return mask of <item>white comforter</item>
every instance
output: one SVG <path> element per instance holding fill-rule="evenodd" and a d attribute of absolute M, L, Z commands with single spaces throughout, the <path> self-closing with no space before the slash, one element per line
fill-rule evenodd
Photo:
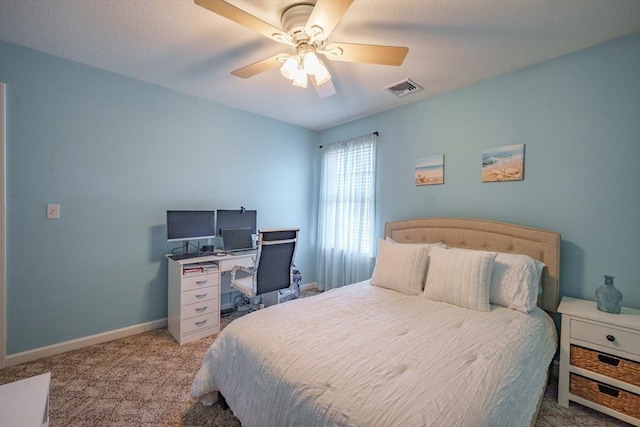
<path fill-rule="evenodd" d="M 191 388 L 191 395 L 206 404 L 212 404 L 219 389 L 244 427 L 265 426 L 529 426 L 546 381 L 546 371 L 556 350 L 556 332 L 551 318 L 539 308 L 528 314 L 492 305 L 492 312 L 479 312 L 400 293 L 370 285 L 367 281 L 261 310 L 233 321 L 217 338 L 206 355 Z"/>

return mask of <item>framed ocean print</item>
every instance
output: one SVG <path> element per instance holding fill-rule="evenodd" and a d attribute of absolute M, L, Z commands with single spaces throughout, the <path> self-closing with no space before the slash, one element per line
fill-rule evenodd
<path fill-rule="evenodd" d="M 444 184 L 444 154 L 438 154 L 419 158 L 416 160 L 415 173 L 415 183 L 417 186 L 441 184 Z"/>
<path fill-rule="evenodd" d="M 516 145 L 509 145 L 483 149 L 482 157 L 482 182 L 493 182 L 516 181 L 524 179 L 525 144 L 518 144 Z"/>

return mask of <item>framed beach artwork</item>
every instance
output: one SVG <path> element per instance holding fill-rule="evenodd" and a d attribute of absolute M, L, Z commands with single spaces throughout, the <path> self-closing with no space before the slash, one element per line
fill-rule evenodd
<path fill-rule="evenodd" d="M 441 184 L 444 184 L 444 154 L 437 154 L 416 159 L 415 174 L 415 183 L 417 186 Z"/>
<path fill-rule="evenodd" d="M 482 182 L 499 182 L 523 180 L 524 174 L 524 158 L 525 154 L 524 150 L 525 144 L 519 144 L 517 145 L 511 145 L 489 148 L 483 150 L 482 159 Z"/>

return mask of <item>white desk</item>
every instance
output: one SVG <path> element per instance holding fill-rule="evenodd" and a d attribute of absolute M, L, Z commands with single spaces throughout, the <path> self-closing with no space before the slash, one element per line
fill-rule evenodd
<path fill-rule="evenodd" d="M 234 265 L 253 266 L 255 261 L 256 251 L 246 251 L 224 255 L 213 255 L 174 260 L 169 257 L 172 255 L 166 255 L 169 260 L 182 265 L 186 264 L 210 262 L 216 262 L 221 272 L 231 271 Z"/>
<path fill-rule="evenodd" d="M 174 260 L 167 254 L 168 262 L 168 330 L 180 345 L 220 332 L 220 313 L 222 294 L 230 296 L 231 291 L 228 280 L 222 280 L 221 273 L 230 272 L 235 265 L 254 266 L 256 251 L 251 251 L 230 255 L 213 255 Z"/>
<path fill-rule="evenodd" d="M 250 267 L 254 266 L 255 262 L 256 251 L 247 251 L 242 253 L 223 255 L 225 256 L 213 256 L 214 260 L 218 262 L 219 269 L 221 273 L 227 272 L 232 270 L 235 265 L 241 265 L 246 267 Z M 202 258 L 208 258 L 207 256 Z"/>

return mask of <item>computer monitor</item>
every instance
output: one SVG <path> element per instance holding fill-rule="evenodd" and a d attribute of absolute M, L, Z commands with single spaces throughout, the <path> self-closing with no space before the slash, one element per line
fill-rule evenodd
<path fill-rule="evenodd" d="M 166 210 L 167 241 L 183 241 L 205 239 L 216 237 L 215 216 L 215 210 Z"/>
<path fill-rule="evenodd" d="M 216 218 L 218 234 L 222 235 L 221 229 L 250 228 L 253 235 L 257 233 L 257 210 L 248 210 L 241 208 L 242 209 L 228 210 L 217 210 L 217 220 Z"/>
<path fill-rule="evenodd" d="M 229 252 L 247 250 L 253 249 L 252 234 L 252 230 L 249 228 L 233 228 L 231 229 L 222 229 L 221 232 L 223 243 L 223 250 Z"/>

